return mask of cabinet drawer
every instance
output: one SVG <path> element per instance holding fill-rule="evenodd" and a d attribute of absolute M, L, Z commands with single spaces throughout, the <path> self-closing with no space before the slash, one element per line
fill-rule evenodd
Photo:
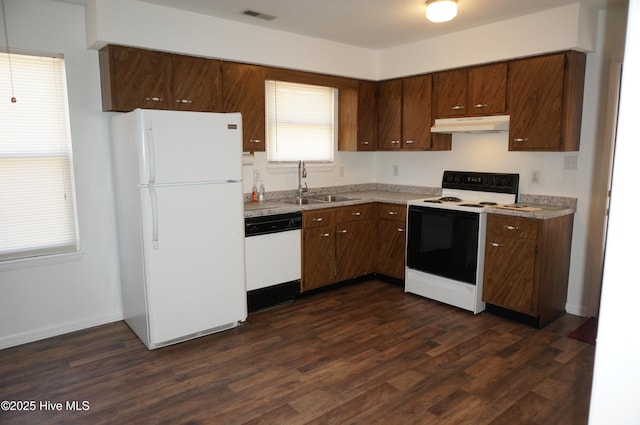
<path fill-rule="evenodd" d="M 357 205 L 339 208 L 336 213 L 336 219 L 339 223 L 353 221 L 370 220 L 375 218 L 375 212 L 373 204 L 364 204 L 360 205 Z"/>
<path fill-rule="evenodd" d="M 322 209 L 318 210 L 304 211 L 302 216 L 303 218 L 303 228 L 314 228 L 318 227 L 329 226 L 333 227 L 335 223 L 335 211 L 332 209 Z"/>
<path fill-rule="evenodd" d="M 378 205 L 377 209 L 378 213 L 378 219 L 392 220 L 404 222 L 406 219 L 406 213 L 407 209 L 406 205 L 398 204 L 391 204 L 383 203 Z"/>
<path fill-rule="evenodd" d="M 530 219 L 510 216 L 502 216 L 489 213 L 487 221 L 487 234 L 490 235 L 534 239 L 537 237 L 538 221 L 534 219 Z"/>

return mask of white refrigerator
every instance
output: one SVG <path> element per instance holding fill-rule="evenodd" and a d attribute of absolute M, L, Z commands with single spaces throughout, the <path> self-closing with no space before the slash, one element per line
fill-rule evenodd
<path fill-rule="evenodd" d="M 240 113 L 225 114 L 137 109 L 132 112 L 112 117 L 112 140 L 120 264 L 125 321 L 149 349 L 153 349 L 235 327 L 247 318 L 244 254 L 244 225 L 242 179 L 242 122 Z"/>

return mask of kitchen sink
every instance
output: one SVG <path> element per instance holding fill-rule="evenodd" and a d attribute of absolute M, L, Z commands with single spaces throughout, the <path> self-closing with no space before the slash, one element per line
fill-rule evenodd
<path fill-rule="evenodd" d="M 311 198 L 315 200 L 319 200 L 323 202 L 336 202 L 345 201 L 356 200 L 359 198 L 349 197 L 351 196 L 333 195 L 319 195 Z"/>
<path fill-rule="evenodd" d="M 299 205 L 316 204 L 326 202 L 318 199 L 306 198 L 288 198 L 284 199 L 279 199 L 278 202 Z"/>

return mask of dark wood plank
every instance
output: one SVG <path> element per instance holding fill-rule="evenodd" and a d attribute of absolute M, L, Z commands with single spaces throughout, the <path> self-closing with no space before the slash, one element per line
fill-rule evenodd
<path fill-rule="evenodd" d="M 595 347 L 566 337 L 584 319 L 567 314 L 541 330 L 486 313 L 477 315 L 403 292 L 402 288 L 378 281 L 370 281 L 303 297 L 290 304 L 252 314 L 239 328 L 149 352 L 122 321 L 0 351 L 0 395 L 2 400 L 35 400 L 38 404 L 35 412 L 0 411 L 0 424 L 65 424 L 160 423 L 183 424 L 324 424 L 328 423 L 405 424 L 514 424 L 586 424 Z M 73 412 L 66 409 L 66 401 L 89 401 L 89 410 Z M 64 411 L 41 410 L 39 402 L 62 402 Z"/>

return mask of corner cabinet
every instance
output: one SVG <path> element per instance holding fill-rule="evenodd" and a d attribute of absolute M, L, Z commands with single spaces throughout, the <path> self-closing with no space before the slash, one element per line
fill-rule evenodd
<path fill-rule="evenodd" d="M 573 214 L 549 219 L 536 219 L 494 214 L 488 214 L 485 253 L 483 293 L 482 299 L 487 303 L 487 311 L 509 315 L 540 327 L 544 326 L 564 313 L 566 304 L 573 222 Z"/>
<path fill-rule="evenodd" d="M 586 58 L 584 53 L 572 51 L 562 53 L 509 61 L 508 93 L 509 115 L 510 113 L 509 151 L 579 151 Z"/>
<path fill-rule="evenodd" d="M 265 151 L 265 81 L 266 75 L 264 67 L 239 63 L 225 62 L 222 65 L 223 97 L 223 111 L 228 112 L 241 112 L 243 120 L 243 152 Z"/>
<path fill-rule="evenodd" d="M 338 112 L 339 116 L 338 125 L 338 151 L 373 151 L 377 150 L 378 125 L 377 116 L 377 82 L 369 81 L 358 81 L 358 88 L 339 88 L 339 99 Z"/>
<path fill-rule="evenodd" d="M 431 119 L 432 76 L 428 74 L 398 79 L 388 80 L 378 83 L 378 124 L 379 134 L 378 141 L 380 150 L 451 150 L 451 135 L 431 134 L 432 118 Z"/>
<path fill-rule="evenodd" d="M 115 45 L 108 45 L 99 50 L 99 54 L 103 110 L 108 111 L 128 112 L 137 108 L 218 112 L 222 111 L 220 61 L 211 59 L 173 54 Z"/>

